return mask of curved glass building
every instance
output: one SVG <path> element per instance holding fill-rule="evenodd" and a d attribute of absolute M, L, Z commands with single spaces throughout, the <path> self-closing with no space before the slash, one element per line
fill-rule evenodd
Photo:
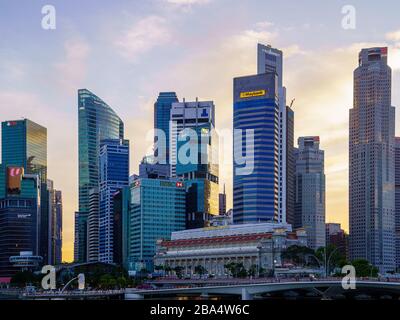
<path fill-rule="evenodd" d="M 89 191 L 93 188 L 98 187 L 99 179 L 99 151 L 101 141 L 107 139 L 123 139 L 124 133 L 124 126 L 122 121 L 110 106 L 90 91 L 86 89 L 80 89 L 78 92 L 79 151 L 79 212 L 77 212 L 75 220 L 79 223 L 87 223 L 87 218 L 89 210 Z M 86 261 L 86 237 L 82 234 L 78 233 L 75 237 L 75 261 Z M 75 228 L 78 230 L 85 230 L 85 228 Z"/>

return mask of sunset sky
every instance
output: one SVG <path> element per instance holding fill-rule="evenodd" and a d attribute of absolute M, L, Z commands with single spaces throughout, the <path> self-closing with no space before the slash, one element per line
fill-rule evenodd
<path fill-rule="evenodd" d="M 55 183 L 55 187 L 63 192 L 64 204 L 63 260 L 71 260 L 73 255 L 73 216 L 78 207 L 77 102 L 77 88 L 87 88 L 107 102 L 120 116 L 125 124 L 125 135 L 131 142 L 131 173 L 137 173 L 140 159 L 149 151 L 150 141 L 145 141 L 144 136 L 153 126 L 153 105 L 159 91 L 176 91 L 179 98 L 212 100 L 215 101 L 217 130 L 232 129 L 232 94 L 233 76 L 256 74 L 256 46 L 259 41 L 284 51 L 284 84 L 287 89 L 288 103 L 295 97 L 295 137 L 306 135 L 320 135 L 321 148 L 325 150 L 325 167 L 327 186 L 327 222 L 339 222 L 348 229 L 348 112 L 352 104 L 352 73 L 357 64 L 357 55 L 361 48 L 375 46 L 389 46 L 389 65 L 393 68 L 392 105 L 400 105 L 400 5 L 398 1 L 315 1 L 226 0 L 115 0 L 111 1 L 85 0 L 61 0 L 32 1 L 0 0 L 0 121 L 28 118 L 48 128 L 48 175 Z M 45 30 L 41 28 L 42 6 L 50 3 L 56 7 L 56 30 Z M 352 4 L 356 10 L 356 30 L 342 29 L 342 6 Z M 226 160 L 220 170 L 221 189 L 226 182 L 229 207 L 232 202 L 231 165 Z M 395 132 L 400 135 L 399 120 Z"/>

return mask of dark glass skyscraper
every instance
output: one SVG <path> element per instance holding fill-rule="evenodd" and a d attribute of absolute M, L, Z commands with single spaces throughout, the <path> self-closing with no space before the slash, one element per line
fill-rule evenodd
<path fill-rule="evenodd" d="M 78 94 L 79 135 L 79 212 L 75 221 L 78 222 L 87 223 L 89 208 L 89 192 L 93 187 L 98 187 L 99 181 L 99 159 L 100 141 L 107 139 L 123 139 L 124 131 L 123 123 L 116 113 L 102 100 L 87 89 L 79 89 Z M 87 239 L 76 239 L 75 242 L 80 244 L 75 250 L 75 258 L 79 261 L 86 261 L 86 255 L 82 250 L 87 247 Z M 75 236 L 84 235 L 83 227 L 76 226 L 75 230 L 81 230 Z"/>
<path fill-rule="evenodd" d="M 47 204 L 41 196 L 41 190 L 46 190 L 47 164 L 47 129 L 27 119 L 14 121 L 7 121 L 2 123 L 2 160 L 0 176 L 0 276 L 9 276 L 17 270 L 10 265 L 8 260 L 10 256 L 17 255 L 22 251 L 30 251 L 37 256 L 42 251 L 46 251 L 48 243 L 41 242 L 40 235 L 47 232 L 48 228 L 43 228 L 43 220 L 41 206 Z"/>
<path fill-rule="evenodd" d="M 393 271 L 395 267 L 395 166 L 394 161 L 395 109 L 391 104 L 391 69 L 387 64 L 387 47 L 378 47 L 374 48 L 362 49 L 359 55 L 359 64 L 354 73 L 354 106 L 350 109 L 349 170 L 349 206 L 350 228 L 350 256 L 352 260 L 361 258 L 366 259 L 372 264 L 378 267 L 381 272 Z"/>
<path fill-rule="evenodd" d="M 173 102 L 178 102 L 177 96 L 175 92 L 160 92 L 157 100 L 154 105 L 154 129 L 162 130 L 165 134 L 166 139 L 165 150 L 161 149 L 155 151 L 155 156 L 157 156 L 160 164 L 170 164 L 170 147 L 169 143 L 170 139 L 170 121 L 171 107 Z M 161 156 L 164 152 L 165 158 Z"/>
<path fill-rule="evenodd" d="M 234 99 L 233 126 L 234 130 L 239 130 L 240 135 L 234 134 L 233 195 L 233 218 L 235 223 L 248 223 L 278 221 L 278 171 L 279 115 L 277 81 L 276 73 L 265 73 L 257 75 L 234 78 Z M 254 151 L 254 159 L 251 159 L 247 165 L 254 166 L 250 172 L 242 171 L 246 164 L 240 164 L 237 154 L 246 155 L 247 146 L 249 152 Z M 254 141 L 249 141 L 251 145 L 247 145 L 246 130 L 252 130 L 254 134 Z"/>

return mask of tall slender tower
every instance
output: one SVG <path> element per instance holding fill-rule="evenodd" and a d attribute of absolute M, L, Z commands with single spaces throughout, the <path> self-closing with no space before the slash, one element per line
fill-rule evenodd
<path fill-rule="evenodd" d="M 310 248 L 317 249 L 320 247 L 325 247 L 325 185 L 324 162 L 324 151 L 319 148 L 320 140 L 318 136 L 312 136 L 308 137 L 300 137 L 298 140 L 299 147 L 294 151 L 295 159 L 295 211 L 294 228 L 304 228 L 307 233 L 307 244 Z"/>
<path fill-rule="evenodd" d="M 279 120 L 278 134 L 279 132 L 278 149 L 279 154 L 278 161 L 278 222 L 287 222 L 287 215 L 293 216 L 293 212 L 293 206 L 289 204 L 289 210 L 292 210 L 291 212 L 287 212 L 287 170 L 287 121 L 288 111 L 286 108 L 286 89 L 283 85 L 283 52 L 268 45 L 258 44 L 257 53 L 257 74 L 270 73 L 275 73 L 277 77 L 277 88 L 279 105 L 278 122 Z M 293 175 L 289 180 L 293 179 Z"/>
<path fill-rule="evenodd" d="M 79 130 L 79 212 L 75 212 L 75 240 L 74 257 L 76 261 L 83 262 L 87 260 L 87 240 L 88 236 L 87 231 L 88 227 L 89 205 L 89 191 L 99 186 L 99 154 L 101 141 L 107 139 L 123 139 L 124 131 L 124 126 L 122 121 L 114 111 L 102 100 L 87 89 L 80 89 L 78 92 L 78 108 Z"/>
<path fill-rule="evenodd" d="M 396 137 L 395 140 L 395 211 L 395 215 L 396 247 L 396 268 L 399 269 L 400 267 L 400 137 Z"/>
<path fill-rule="evenodd" d="M 391 104 L 391 69 L 387 64 L 387 47 L 382 47 L 362 49 L 359 55 L 359 65 L 354 72 L 354 104 L 350 112 L 349 167 L 349 207 L 350 229 L 350 259 L 364 258 L 379 268 L 380 272 L 395 270 L 395 202 L 394 179 L 395 175 L 394 160 L 395 109 Z"/>

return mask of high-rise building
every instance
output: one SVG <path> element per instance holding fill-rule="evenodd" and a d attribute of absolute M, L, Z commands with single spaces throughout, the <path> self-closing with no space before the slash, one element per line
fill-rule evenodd
<path fill-rule="evenodd" d="M 113 263 L 113 250 L 114 228 L 113 197 L 116 192 L 124 187 L 128 186 L 129 180 L 129 140 L 108 139 L 101 142 L 100 151 L 100 162 L 99 193 L 99 261 L 109 263 Z"/>
<path fill-rule="evenodd" d="M 56 190 L 55 193 L 55 207 L 54 230 L 54 254 L 55 264 L 61 264 L 62 262 L 62 239 L 63 217 L 63 208 L 62 195 L 62 191 Z"/>
<path fill-rule="evenodd" d="M 235 223 L 249 223 L 278 221 L 278 169 L 279 147 L 279 108 L 277 78 L 276 73 L 264 73 L 256 75 L 234 78 L 234 109 L 233 116 L 234 142 L 233 149 L 234 153 L 233 176 L 233 218 Z M 247 157 L 255 156 L 246 163 L 238 160 L 239 155 Z"/>
<path fill-rule="evenodd" d="M 47 129 L 44 127 L 28 119 L 22 119 L 24 120 L 8 121 L 2 122 L 2 164 L 6 166 L 19 166 L 24 168 L 24 174 L 35 174 L 39 175 L 41 183 L 46 183 L 47 177 Z"/>
<path fill-rule="evenodd" d="M 288 179 L 293 179 L 293 177 L 287 177 L 287 162 L 288 158 L 287 151 L 287 147 L 288 143 L 287 138 L 288 129 L 287 127 L 288 121 L 293 121 L 287 119 L 288 113 L 286 106 L 286 89 L 283 85 L 283 55 L 282 51 L 271 47 L 270 45 L 266 46 L 262 44 L 258 44 L 257 51 L 257 74 L 270 73 L 275 73 L 277 77 L 277 87 L 279 111 L 278 118 L 279 123 L 278 130 L 279 135 L 278 146 L 278 151 L 279 155 L 278 160 L 278 222 L 286 222 L 286 216 L 288 212 L 286 207 L 287 203 L 287 185 Z M 290 116 L 293 116 L 293 112 L 291 110 Z"/>
<path fill-rule="evenodd" d="M 394 162 L 395 109 L 391 104 L 391 69 L 387 64 L 387 47 L 378 47 L 374 48 L 362 49 L 359 55 L 359 64 L 354 73 L 354 104 L 350 112 L 349 167 L 349 206 L 350 228 L 350 260 L 361 258 L 366 259 L 372 264 L 378 267 L 381 272 L 393 271 L 395 267 L 395 172 Z"/>
<path fill-rule="evenodd" d="M 185 229 L 185 186 L 183 181 L 175 179 L 167 180 L 156 179 L 138 178 L 130 187 L 128 194 L 128 205 L 122 205 L 123 211 L 123 219 L 129 226 L 123 227 L 126 231 L 126 236 L 122 238 L 127 242 L 125 251 L 124 263 L 131 274 L 145 270 L 149 271 L 153 271 L 153 260 L 156 250 L 156 242 L 160 239 L 170 239 L 172 232 Z"/>
<path fill-rule="evenodd" d="M 24 167 L 19 167 L 5 166 L 2 163 L 1 167 L 0 179 L 2 187 L 5 187 L 5 193 L 0 198 L 0 277 L 9 278 L 21 269 L 14 267 L 10 261 L 10 256 L 18 256 L 22 252 L 28 251 L 35 255 L 39 254 L 39 242 L 40 198 L 40 180 L 38 174 L 24 174 Z M 3 142 L 3 148 L 7 146 Z"/>
<path fill-rule="evenodd" d="M 339 223 L 326 223 L 326 246 L 332 245 L 333 246 L 337 248 L 338 252 L 346 258 L 348 257 L 348 236 L 345 231 L 341 228 L 341 224 Z"/>
<path fill-rule="evenodd" d="M 74 230 L 79 231 L 76 236 L 87 234 L 83 230 L 88 221 L 89 209 L 89 193 L 91 189 L 99 186 L 99 161 L 100 141 L 107 139 L 123 139 L 124 131 L 124 127 L 123 123 L 116 113 L 102 100 L 87 89 L 80 89 L 78 92 L 78 107 L 79 129 L 79 213 L 77 216 L 76 222 L 84 224 L 81 226 L 76 226 Z M 82 251 L 83 247 L 87 248 L 87 238 L 84 239 L 75 239 L 75 242 L 81 247 L 74 250 L 77 254 L 78 261 L 86 261 L 87 253 L 85 248 L 86 254 L 82 255 Z"/>
<path fill-rule="evenodd" d="M 400 270 L 400 137 L 396 137 L 395 140 L 395 223 L 396 241 L 395 245 L 396 249 L 396 268 Z"/>
<path fill-rule="evenodd" d="M 37 250 L 31 250 L 34 254 L 43 256 L 45 262 L 47 262 L 49 241 L 48 234 L 48 218 L 49 214 L 48 210 L 49 204 L 47 190 L 47 129 L 40 125 L 28 119 L 9 121 L 2 122 L 2 179 L 0 179 L 0 199 L 8 199 L 11 195 L 17 203 L 21 196 L 19 192 L 10 191 L 7 180 L 14 171 L 9 169 L 21 168 L 23 172 L 23 177 L 38 178 L 39 191 L 40 201 L 36 199 L 37 193 L 36 186 L 32 187 L 35 200 L 29 203 L 33 206 L 34 202 L 37 208 L 31 207 L 33 211 L 39 210 L 39 215 L 31 218 L 38 224 L 36 234 L 38 238 Z M 12 201 L 13 205 L 9 208 L 18 208 L 18 205 Z"/>
<path fill-rule="evenodd" d="M 170 175 L 170 166 L 165 164 L 156 163 L 156 162 L 153 156 L 144 156 L 139 166 L 139 176 L 143 178 L 148 178 L 157 179 L 155 178 L 167 179 Z"/>
<path fill-rule="evenodd" d="M 47 231 L 42 228 L 41 233 L 41 237 L 45 232 L 47 233 L 45 243 L 47 240 L 47 250 L 43 250 L 42 255 L 43 259 L 46 264 L 55 265 L 61 263 L 62 256 L 61 252 L 62 246 L 62 193 L 54 188 L 54 184 L 53 181 L 48 179 L 47 182 L 48 213 L 47 226 Z"/>
<path fill-rule="evenodd" d="M 316 249 L 320 247 L 325 247 L 326 236 L 325 235 L 325 185 L 324 162 L 324 151 L 319 148 L 320 140 L 318 136 L 313 136 L 309 137 L 299 137 L 298 142 L 299 147 L 295 151 L 295 162 L 296 166 L 295 173 L 295 228 L 305 228 L 307 235 L 307 241 L 310 248 Z"/>
<path fill-rule="evenodd" d="M 175 92 L 160 92 L 157 100 L 154 105 L 154 129 L 162 130 L 165 135 L 165 143 L 163 146 L 159 145 L 159 149 L 155 150 L 155 155 L 158 160 L 158 164 L 162 165 L 165 164 L 168 166 L 170 162 L 170 119 L 172 103 L 178 102 L 179 101 Z"/>
<path fill-rule="evenodd" d="M 223 193 L 220 193 L 219 196 L 219 215 L 226 215 L 227 210 L 226 205 L 226 199 L 225 184 L 224 187 Z"/>
<path fill-rule="evenodd" d="M 88 222 L 89 214 L 86 212 L 80 213 L 82 212 L 75 212 L 74 221 L 74 262 L 86 262 L 88 259 Z"/>
<path fill-rule="evenodd" d="M 184 179 L 187 193 L 187 217 L 187 228 L 194 228 L 203 227 L 208 224 L 212 216 L 219 214 L 219 161 L 218 157 L 219 139 L 218 135 L 215 130 L 215 107 L 213 101 L 198 101 L 197 98 L 195 102 L 191 102 L 173 103 L 171 111 L 171 171 L 172 175 Z"/>
<path fill-rule="evenodd" d="M 287 112 L 286 113 L 286 221 L 288 224 L 295 225 L 295 158 L 294 153 L 295 149 L 294 144 L 294 112 L 288 105 L 286 108 Z"/>
<path fill-rule="evenodd" d="M 99 188 L 92 188 L 89 192 L 89 211 L 87 225 L 88 230 L 87 233 L 87 261 L 92 262 L 99 261 Z"/>

